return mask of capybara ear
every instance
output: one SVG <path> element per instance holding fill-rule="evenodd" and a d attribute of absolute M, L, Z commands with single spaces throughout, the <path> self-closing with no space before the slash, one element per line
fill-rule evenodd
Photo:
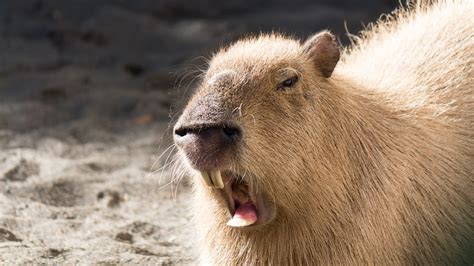
<path fill-rule="evenodd" d="M 320 70 L 324 77 L 329 78 L 331 75 L 340 57 L 339 49 L 336 41 L 334 35 L 327 31 L 322 31 L 310 37 L 303 45 L 304 52 L 308 54 L 313 61 L 317 68 Z"/>

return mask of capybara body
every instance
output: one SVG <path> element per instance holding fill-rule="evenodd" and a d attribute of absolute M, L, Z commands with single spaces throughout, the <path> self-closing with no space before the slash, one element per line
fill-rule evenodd
<path fill-rule="evenodd" d="M 372 27 L 340 55 L 331 33 L 323 32 L 304 42 L 274 34 L 241 40 L 214 55 L 200 85 L 175 127 L 181 161 L 193 178 L 194 188 L 193 207 L 201 245 L 200 255 L 202 264 L 227 265 L 272 265 L 445 264 L 473 264 L 474 164 L 474 3 L 470 1 L 440 1 L 436 3 L 415 5 Z M 225 185 L 223 189 L 218 188 L 212 176 L 206 180 L 212 187 L 206 186 L 198 172 L 221 171 Z M 250 226 L 234 227 L 225 224 L 238 213 L 252 217 L 243 219 Z"/>

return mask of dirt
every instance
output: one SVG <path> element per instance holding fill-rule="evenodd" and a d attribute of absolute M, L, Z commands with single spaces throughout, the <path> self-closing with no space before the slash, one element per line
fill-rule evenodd
<path fill-rule="evenodd" d="M 166 168 L 162 173 L 158 166 L 163 166 L 165 158 L 159 159 L 159 145 L 155 132 L 160 132 L 160 128 L 151 128 L 144 134 L 122 137 L 115 143 L 102 143 L 70 144 L 63 140 L 48 138 L 39 141 L 34 149 L 22 147 L 5 149 L 0 154 L 0 260 L 5 263 L 37 263 L 41 262 L 56 263 L 133 263 L 188 264 L 194 262 L 192 230 L 189 211 L 186 202 L 189 192 L 187 184 L 170 184 L 170 173 Z M 156 173 L 152 173 L 151 167 L 155 162 Z"/>

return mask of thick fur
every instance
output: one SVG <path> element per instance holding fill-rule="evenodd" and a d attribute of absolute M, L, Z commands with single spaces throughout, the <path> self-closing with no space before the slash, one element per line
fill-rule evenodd
<path fill-rule="evenodd" d="M 225 205 L 214 192 L 195 179 L 194 208 L 198 232 L 201 237 L 201 263 L 219 265 L 277 265 L 432 264 L 472 264 L 474 225 L 474 90 L 473 86 L 474 36 L 473 1 L 441 1 L 427 5 L 418 5 L 399 11 L 370 28 L 343 54 L 331 77 L 325 78 L 304 52 L 299 41 L 277 35 L 263 36 L 242 40 L 216 54 L 211 61 L 202 85 L 192 99 L 189 106 L 210 96 L 216 104 L 231 111 L 244 131 L 244 142 L 233 161 L 232 169 L 245 173 L 244 178 L 270 197 L 275 206 L 277 216 L 269 224 L 255 228 L 232 228 L 225 225 L 229 215 Z M 296 87 L 282 92 L 274 89 L 279 80 L 278 71 L 289 67 L 295 70 L 300 78 Z M 205 85 L 215 74 L 230 70 L 235 74 L 219 88 Z"/>

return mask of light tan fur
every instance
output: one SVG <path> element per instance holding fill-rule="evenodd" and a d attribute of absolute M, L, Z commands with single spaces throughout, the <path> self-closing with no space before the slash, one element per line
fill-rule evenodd
<path fill-rule="evenodd" d="M 232 164 L 235 171 L 244 172 L 244 179 L 271 197 L 276 209 L 276 218 L 268 224 L 255 228 L 232 228 L 224 225 L 229 218 L 228 211 L 212 190 L 195 181 L 193 201 L 198 232 L 201 237 L 201 263 L 219 265 L 278 265 L 439 264 L 473 263 L 474 165 L 474 1 L 440 1 L 429 5 L 419 5 L 396 12 L 393 17 L 380 22 L 362 34 L 355 44 L 344 52 L 331 77 L 326 79 L 302 52 L 300 41 L 273 34 L 242 40 L 215 54 L 204 78 L 202 88 L 220 72 L 232 73 L 220 90 L 200 88 L 191 100 L 195 102 L 207 97 L 218 98 L 221 105 L 231 109 L 244 131 L 244 142 Z M 281 69 L 298 72 L 300 79 L 293 90 L 278 92 L 274 89 L 276 82 L 282 79 Z"/>

